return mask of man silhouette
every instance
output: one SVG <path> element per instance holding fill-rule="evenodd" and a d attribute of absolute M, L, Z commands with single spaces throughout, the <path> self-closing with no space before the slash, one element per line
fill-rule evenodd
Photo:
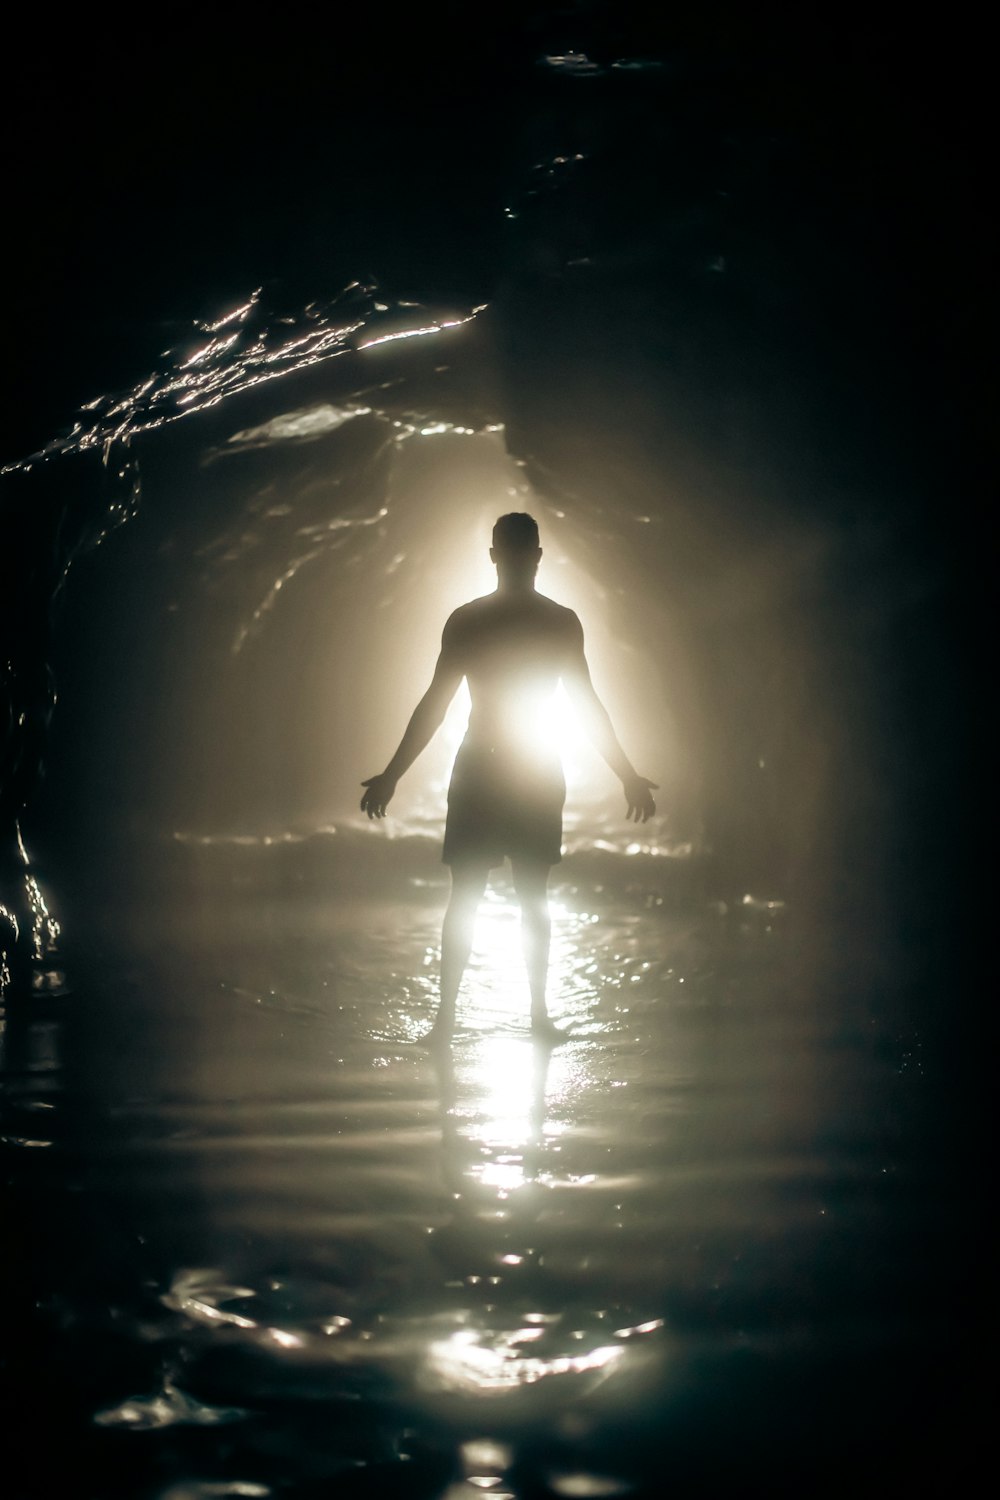
<path fill-rule="evenodd" d="M 415 709 L 396 752 L 383 772 L 365 781 L 361 809 L 371 818 L 383 817 L 399 779 L 431 740 L 464 676 L 472 699 L 468 730 L 456 758 L 449 790 L 443 860 L 451 867 L 452 889 L 443 924 L 439 1011 L 425 1042 L 430 1045 L 449 1043 L 454 1027 L 458 991 L 471 949 L 475 917 L 492 868 L 510 858 L 514 888 L 521 908 L 522 939 L 530 989 L 532 1033 L 552 1043 L 565 1036 L 549 1019 L 545 998 L 550 936 L 547 884 L 551 866 L 560 860 L 565 783 L 557 747 L 539 726 L 561 680 L 592 742 L 624 785 L 628 819 L 645 822 L 654 814 L 653 783 L 638 774 L 628 760 L 592 683 L 584 651 L 582 627 L 575 613 L 536 591 L 535 579 L 542 553 L 536 521 L 529 514 L 516 512 L 501 516 L 494 525 L 490 555 L 497 569 L 497 590 L 457 609 L 445 623 L 441 650 L 430 686 Z"/>

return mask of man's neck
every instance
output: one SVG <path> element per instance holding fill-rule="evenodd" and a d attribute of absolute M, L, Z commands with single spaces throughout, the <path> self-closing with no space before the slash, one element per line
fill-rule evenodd
<path fill-rule="evenodd" d="M 506 597 L 513 596 L 530 596 L 536 592 L 536 588 L 534 575 L 527 577 L 498 574 L 497 593 Z"/>

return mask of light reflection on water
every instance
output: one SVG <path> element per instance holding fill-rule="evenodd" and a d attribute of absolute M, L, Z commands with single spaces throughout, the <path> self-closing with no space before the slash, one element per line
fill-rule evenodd
<path fill-rule="evenodd" d="M 521 949 L 520 909 L 507 881 L 489 887 L 477 920 L 473 950 L 463 994 L 462 1017 L 472 1031 L 506 1025 L 525 1027 L 528 1007 L 527 985 Z M 551 899 L 552 934 L 550 955 L 549 1010 L 554 1022 L 569 1030 L 576 1023 L 586 1023 L 596 992 L 586 973 L 591 955 L 579 938 L 592 921 L 590 913 L 570 911 L 558 898 Z M 515 1071 L 520 1059 L 516 1052 L 507 1052 L 496 1042 L 480 1067 L 481 1081 Z"/>
<path fill-rule="evenodd" d="M 375 1429 L 422 1433 L 449 1452 L 470 1489 L 478 1477 L 526 1494 L 508 1475 L 539 1444 L 556 1444 L 547 1471 L 637 1485 L 650 1472 L 663 1424 L 683 1447 L 686 1403 L 700 1403 L 710 1426 L 715 1384 L 753 1413 L 752 1382 L 785 1371 L 787 1401 L 799 1359 L 884 1358 L 900 1335 L 901 1304 L 890 1292 L 911 1237 L 928 1234 L 925 1209 L 900 1212 L 921 1179 L 879 1144 L 887 1097 L 901 1109 L 918 1081 L 810 1004 L 769 911 L 732 914 L 681 906 L 631 882 L 636 860 L 622 859 L 618 886 L 586 884 L 571 862 L 553 881 L 552 1014 L 571 1036 L 554 1050 L 531 1042 L 516 909 L 502 874 L 485 902 L 455 1047 L 441 1060 L 411 1044 L 433 1014 L 443 885 L 430 869 L 406 899 L 325 897 L 302 882 L 281 902 L 220 881 L 211 910 L 163 901 L 118 929 L 118 955 L 8 1029 L 5 1037 L 3 1151 L 30 1190 L 50 1284 L 35 1337 L 56 1356 L 74 1328 L 104 1367 L 79 1398 L 109 1442 L 152 1444 L 173 1428 L 226 1432 L 243 1483 L 267 1483 L 277 1401 L 291 1433 L 309 1410 L 351 1410 L 327 1456 L 330 1465 L 371 1462 Z M 276 855 L 303 860 L 303 845 L 234 846 L 224 857 L 250 867 Z M 474 1444 L 488 1439 L 504 1450 L 505 1464 L 476 1466 Z M 206 843 L 191 857 L 219 861 L 220 846 Z"/>

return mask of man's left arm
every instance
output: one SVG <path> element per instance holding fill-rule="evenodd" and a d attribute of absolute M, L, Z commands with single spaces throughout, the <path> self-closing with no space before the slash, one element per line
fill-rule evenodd
<path fill-rule="evenodd" d="M 627 819 L 645 823 L 655 812 L 655 803 L 651 793 L 659 787 L 638 773 L 632 765 L 618 739 L 609 716 L 594 687 L 585 654 L 582 626 L 574 614 L 562 680 L 570 700 L 579 716 L 587 736 L 622 783 L 627 805 Z"/>

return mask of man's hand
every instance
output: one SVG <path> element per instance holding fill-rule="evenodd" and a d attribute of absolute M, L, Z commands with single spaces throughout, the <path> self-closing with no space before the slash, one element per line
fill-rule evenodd
<path fill-rule="evenodd" d="M 645 778 L 635 775 L 623 779 L 623 787 L 627 802 L 627 820 L 644 823 L 655 814 L 655 803 L 651 793 L 659 787 Z"/>
<path fill-rule="evenodd" d="M 361 799 L 360 808 L 370 819 L 385 817 L 386 809 L 396 789 L 396 781 L 382 773 L 360 783 L 367 789 Z"/>

